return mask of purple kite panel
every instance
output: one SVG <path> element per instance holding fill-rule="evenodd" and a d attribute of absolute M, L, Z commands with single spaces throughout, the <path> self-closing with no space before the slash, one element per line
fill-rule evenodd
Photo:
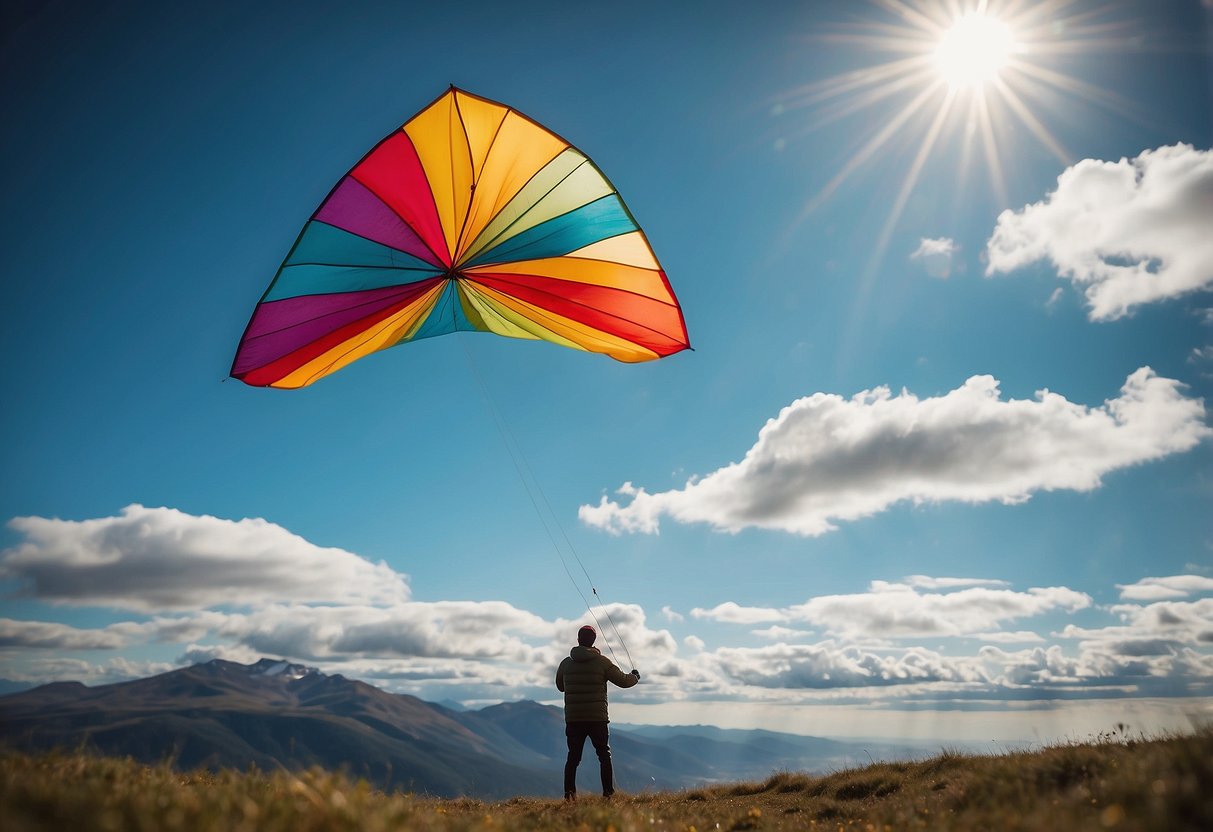
<path fill-rule="evenodd" d="M 316 213 L 315 219 L 357 235 L 410 254 L 442 268 L 440 262 L 413 230 L 408 225 L 371 191 L 352 177 L 346 176 Z"/>
<path fill-rule="evenodd" d="M 263 303 L 257 307 L 240 347 L 233 369 L 234 374 L 246 372 L 269 363 L 342 327 L 395 305 L 405 303 L 423 294 L 441 277 L 419 283 L 357 292 L 302 296 Z"/>

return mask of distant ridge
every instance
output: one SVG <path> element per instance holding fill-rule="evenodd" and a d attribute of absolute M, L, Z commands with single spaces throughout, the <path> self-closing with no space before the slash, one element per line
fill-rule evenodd
<path fill-rule="evenodd" d="M 316 766 L 366 779 L 378 788 L 447 797 L 464 795 L 490 799 L 519 795 L 558 796 L 566 748 L 562 710 L 529 701 L 503 703 L 476 711 L 456 710 L 281 659 L 264 658 L 248 665 L 218 659 L 143 679 L 89 688 L 78 682 L 58 682 L 0 697 L 0 742 L 24 751 L 88 747 L 107 755 L 128 756 L 146 764 L 169 760 L 179 768 L 298 770 Z M 624 792 L 678 788 L 731 779 L 765 776 L 776 770 L 829 770 L 858 762 L 860 747 L 816 738 L 773 733 L 637 726 L 631 732 L 612 728 L 616 781 Z M 578 784 L 589 793 L 597 790 L 597 765 L 588 748 Z"/>

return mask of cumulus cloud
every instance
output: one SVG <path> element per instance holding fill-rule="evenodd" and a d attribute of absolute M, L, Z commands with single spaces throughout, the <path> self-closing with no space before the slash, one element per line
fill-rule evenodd
<path fill-rule="evenodd" d="M 1002 580 L 954 577 L 934 577 L 922 575 L 910 575 L 903 580 L 905 584 L 914 588 L 934 590 L 939 589 L 961 588 L 970 586 L 993 587 L 997 588 L 1009 586 L 1008 582 Z"/>
<path fill-rule="evenodd" d="M 628 696 L 627 703 L 663 703 L 701 700 L 760 703 L 851 702 L 949 708 L 960 702 L 984 701 L 989 708 L 1006 701 L 1100 696 L 1213 696 L 1213 597 L 1094 608 L 1089 595 L 1062 586 L 1016 590 L 994 578 L 912 575 L 899 581 L 872 580 L 865 592 L 816 596 L 788 608 L 744 607 L 732 601 L 696 610 L 684 620 L 736 623 L 767 644 L 749 647 L 727 642 L 709 650 L 701 636 L 686 633 L 678 644 L 667 630 L 651 628 L 639 605 L 615 603 L 601 609 L 600 645 L 622 665 L 634 657 L 646 683 Z M 155 617 L 88 630 L 47 622 L 0 620 L 0 655 L 16 669 L 9 678 L 39 680 L 76 678 L 93 683 L 149 674 L 123 659 L 97 666 L 76 660 L 39 658 L 39 650 L 120 649 L 144 642 L 182 643 L 178 664 L 222 658 L 249 663 L 263 656 L 288 658 L 431 700 L 448 699 L 483 704 L 523 697 L 552 699 L 551 671 L 567 652 L 581 619 L 547 619 L 501 601 L 408 601 L 379 606 L 276 604 L 245 610 L 224 609 Z M 1039 632 L 1003 626 L 1031 618 L 1064 616 L 1081 611 L 1087 621 L 1103 616 L 1110 626 L 1080 628 L 1071 623 L 1048 644 Z M 1197 593 L 1204 586 L 1186 576 L 1147 578 L 1121 588 L 1160 586 Z M 949 640 L 931 650 L 913 639 Z M 817 631 L 825 633 L 815 644 L 808 640 Z M 754 622 L 779 622 L 753 630 Z"/>
<path fill-rule="evenodd" d="M 552 668 L 567 652 L 582 621 L 557 619 L 553 622 L 502 601 L 409 602 L 387 606 L 330 606 L 274 605 L 243 613 L 211 612 L 178 620 L 159 619 L 153 633 L 159 638 L 170 625 L 197 639 L 195 625 L 204 624 L 205 633 L 241 650 L 241 656 L 261 655 L 282 656 L 329 666 L 352 662 L 392 662 L 396 668 L 451 666 L 450 662 L 484 663 L 486 673 L 500 673 L 502 666 Z M 596 646 L 623 663 L 628 659 L 620 640 L 635 654 L 653 662 L 675 655 L 678 646 L 669 631 L 650 629 L 644 611 L 637 605 L 615 603 L 597 609 L 603 623 Z"/>
<path fill-rule="evenodd" d="M 1180 575 L 1164 577 L 1148 577 L 1127 585 L 1117 584 L 1122 600 L 1139 601 L 1154 601 L 1183 598 L 1193 594 L 1205 592 L 1213 592 L 1213 578 L 1197 575 Z"/>
<path fill-rule="evenodd" d="M 320 603 L 394 603 L 410 597 L 405 577 L 383 563 L 376 564 L 342 549 L 320 547 L 264 519 L 228 520 L 210 516 L 195 516 L 173 509 L 129 505 L 117 516 L 77 521 L 38 517 L 16 517 L 7 524 L 26 540 L 0 553 L 0 579 L 17 580 L 35 598 L 55 603 L 117 607 L 143 612 L 194 609 L 223 605 L 244 606 L 286 601 Z"/>
<path fill-rule="evenodd" d="M 9 680 L 42 684 L 58 681 L 78 681 L 88 685 L 112 684 L 155 675 L 175 669 L 171 663 L 150 661 L 133 661 L 118 657 L 99 663 L 72 658 L 36 658 L 20 667 L 7 667 L 4 674 Z"/>
<path fill-rule="evenodd" d="M 973 634 L 972 638 L 988 643 L 1005 643 L 1009 644 L 1042 642 L 1046 639 L 1037 633 L 1032 631 L 1020 630 L 1022 631 L 1001 631 L 977 633 Z"/>
<path fill-rule="evenodd" d="M 980 632 L 987 636 L 1005 622 L 1060 611 L 1071 612 L 1089 607 L 1092 602 L 1089 595 L 1063 587 L 1032 588 L 1024 592 L 986 587 L 971 587 L 950 592 L 921 592 L 908 585 L 899 585 L 876 581 L 868 593 L 817 596 L 787 610 L 790 618 L 811 623 L 831 635 L 850 638 L 976 637 Z"/>
<path fill-rule="evenodd" d="M 1107 641 L 1084 645 L 1077 655 L 1069 655 L 1056 645 L 1012 652 L 989 646 L 982 648 L 981 656 L 993 671 L 993 680 L 1005 689 L 1023 688 L 1033 691 L 1035 696 L 1048 696 L 1051 688 L 1102 692 L 1106 695 L 1208 695 L 1213 692 L 1213 656 L 1159 642 L 1137 640 L 1121 643 Z"/>
<path fill-rule="evenodd" d="M 751 630 L 751 634 L 774 641 L 777 640 L 783 640 L 800 639 L 812 635 L 813 631 L 805 630 L 795 629 L 777 625 L 773 625 L 767 628 Z"/>
<path fill-rule="evenodd" d="M 1109 609 L 1124 620 L 1129 634 L 1137 637 L 1156 638 L 1166 638 L 1184 643 L 1195 644 L 1209 641 L 1208 634 L 1213 632 L 1213 598 L 1203 598 L 1195 601 L 1160 601 L 1143 606 L 1128 604 L 1114 606 Z"/>
<path fill-rule="evenodd" d="M 246 614 L 227 615 L 213 626 L 213 631 L 263 654 L 288 656 L 308 660 L 339 657 L 504 658 L 519 661 L 529 661 L 534 648 L 519 637 L 526 634 L 550 640 L 556 635 L 554 625 L 504 602 L 412 602 L 389 606 L 333 606 L 271 605 Z"/>
<path fill-rule="evenodd" d="M 1092 669 L 1091 673 L 1099 676 L 1129 675 L 1182 681 L 1182 687 L 1201 686 L 1213 695 L 1213 657 L 1207 651 L 1213 644 L 1213 598 L 1204 598 L 1194 601 L 1160 601 L 1144 605 L 1124 604 L 1111 607 L 1109 611 L 1120 618 L 1122 624 L 1091 628 L 1069 625 L 1057 634 L 1061 639 L 1078 639 L 1080 654 Z M 1164 695 L 1175 695 L 1173 689 L 1159 691 Z"/>
<path fill-rule="evenodd" d="M 1129 313 L 1138 306 L 1213 287 L 1213 234 L 1209 234 L 1209 217 L 1213 215 L 1213 152 L 1179 144 L 1145 151 L 1133 159 L 1123 158 L 1117 162 L 1086 159 L 1066 169 L 1058 178 L 1056 191 L 1018 211 L 1003 211 L 987 246 L 987 275 L 1010 272 L 1047 259 L 1062 276 L 1084 291 L 1091 320 L 1113 320 Z"/>
<path fill-rule="evenodd" d="M 891 696 L 927 701 L 982 699 L 991 702 L 1040 699 L 1145 695 L 1194 696 L 1213 694 L 1213 656 L 1191 649 L 1176 649 L 1165 643 L 1136 642 L 1117 652 L 1110 642 L 1085 647 L 1076 654 L 1067 653 L 1057 644 L 1010 651 L 989 644 L 974 655 L 952 656 L 920 647 L 872 649 L 828 640 L 816 644 L 778 645 L 755 648 L 721 648 L 703 657 L 722 677 L 721 684 L 738 683 L 754 690 L 752 697 L 761 700 L 760 690 L 783 690 L 794 702 L 825 691 L 843 689 L 873 701 L 887 700 Z"/>
<path fill-rule="evenodd" d="M 1082 662 L 1077 657 L 1067 656 L 1057 645 L 1044 648 L 1038 647 L 1016 652 L 1007 652 L 998 647 L 988 646 L 982 648 L 980 655 L 988 664 L 997 668 L 997 673 L 1006 684 L 1019 686 L 1040 685 L 1077 684 L 1082 674 Z"/>
<path fill-rule="evenodd" d="M 126 646 L 130 642 L 126 636 L 112 629 L 82 629 L 59 623 L 15 620 L 0 617 L 0 648 L 43 648 L 77 650 L 114 649 Z"/>
<path fill-rule="evenodd" d="M 694 608 L 691 612 L 692 617 L 700 619 L 709 619 L 727 623 L 752 624 L 779 620 L 784 617 L 784 613 L 772 608 L 743 607 L 729 600 L 710 609 Z"/>
<path fill-rule="evenodd" d="M 781 626 L 790 623 L 809 623 L 832 637 L 848 641 L 877 641 L 929 637 L 963 637 L 1002 642 L 1019 643 L 1042 640 L 1037 634 L 1028 631 L 1006 632 L 999 629 L 1006 622 L 1057 612 L 1073 612 L 1091 606 L 1091 596 L 1065 587 L 1031 588 L 1023 592 L 1010 590 L 1004 581 L 973 578 L 942 578 L 914 575 L 903 583 L 873 580 L 867 592 L 816 596 L 786 608 L 748 607 L 729 601 L 710 609 L 696 608 L 690 613 L 694 618 L 734 624 L 779 623 L 750 633 L 767 638 L 789 638 L 811 634 L 807 631 Z"/>
<path fill-rule="evenodd" d="M 971 660 L 947 658 L 929 650 L 913 648 L 887 654 L 826 641 L 810 645 L 776 645 L 758 648 L 720 648 L 713 657 L 725 674 L 747 685 L 778 688 L 839 688 L 884 686 L 934 682 L 970 682 L 987 681 L 979 665 Z"/>
<path fill-rule="evenodd" d="M 952 274 L 954 262 L 959 254 L 959 247 L 952 239 L 944 237 L 936 239 L 922 238 L 918 247 L 910 256 L 911 260 L 919 261 L 930 276 L 940 279 L 947 279 Z"/>
<path fill-rule="evenodd" d="M 1003 399 L 996 378 L 975 375 L 958 388 L 938 397 L 920 398 L 905 390 L 895 396 L 885 386 L 847 398 L 822 392 L 794 401 L 763 427 L 745 458 L 670 491 L 652 493 L 626 482 L 618 491 L 629 503 L 603 497 L 598 505 L 581 505 L 578 515 L 584 523 L 613 533 L 632 532 L 657 533 L 662 515 L 683 523 L 704 523 L 727 533 L 755 526 L 814 537 L 838 528 L 835 523 L 870 516 L 901 502 L 1023 502 L 1038 490 L 1093 490 L 1112 471 L 1190 449 L 1213 433 L 1206 424 L 1203 400 L 1185 396 L 1181 382 L 1157 376 L 1149 367 L 1129 375 L 1118 396 L 1095 408 L 1071 402 L 1061 395 L 1044 389 L 1031 400 Z"/>

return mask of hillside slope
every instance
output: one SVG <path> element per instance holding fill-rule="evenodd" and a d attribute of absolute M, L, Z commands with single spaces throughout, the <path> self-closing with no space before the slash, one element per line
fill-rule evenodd
<path fill-rule="evenodd" d="M 141 680 L 92 688 L 70 683 L 51 685 L 0 699 L 0 730 L 7 745 L 26 750 L 87 747 L 109 755 L 128 756 L 150 764 L 170 758 L 181 769 L 259 768 L 299 770 L 315 766 L 363 777 L 381 788 L 402 789 L 437 795 L 476 794 L 486 796 L 553 793 L 554 775 L 538 768 L 544 761 L 531 754 L 519 761 L 438 709 L 414 697 L 391 694 L 361 682 L 328 675 L 300 666 L 266 659 L 249 666 L 217 660 Z"/>
<path fill-rule="evenodd" d="M 496 804 L 467 799 L 441 800 L 398 794 L 386 795 L 317 769 L 303 774 L 176 773 L 166 766 L 147 768 L 131 761 L 82 755 L 0 755 L 0 812 L 8 832 L 52 830 L 155 829 L 170 832 L 251 829 L 273 832 L 412 829 L 556 832 L 567 829 L 617 830 L 892 830 L 1120 830 L 1124 832 L 1194 832 L 1213 829 L 1213 732 L 1151 741 L 1103 742 L 987 757 L 946 754 L 916 763 L 878 763 L 817 778 L 785 773 L 760 781 L 686 791 L 620 796 L 610 802 L 591 797 L 570 805 L 555 799 L 516 798 Z"/>

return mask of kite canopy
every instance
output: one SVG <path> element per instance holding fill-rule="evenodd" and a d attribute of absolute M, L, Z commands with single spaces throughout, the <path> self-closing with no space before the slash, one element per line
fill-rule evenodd
<path fill-rule="evenodd" d="M 312 216 L 253 313 L 237 351 L 230 375 L 250 385 L 301 388 L 371 353 L 400 343 L 458 331 L 489 332 L 511 337 L 543 340 L 632 362 L 654 360 L 689 347 L 682 312 L 663 271 L 644 236 L 611 183 L 586 156 L 564 140 L 511 108 L 452 88 L 373 148 L 334 188 Z"/>

